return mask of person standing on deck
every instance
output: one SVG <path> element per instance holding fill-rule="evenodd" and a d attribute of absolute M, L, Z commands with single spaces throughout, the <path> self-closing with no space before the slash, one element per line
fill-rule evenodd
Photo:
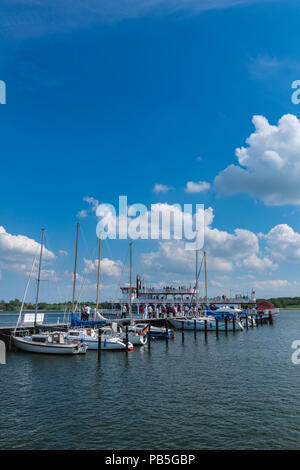
<path fill-rule="evenodd" d="M 122 313 L 121 318 L 126 318 L 127 310 L 126 304 L 125 303 L 122 309 Z"/>
<path fill-rule="evenodd" d="M 144 309 L 144 319 L 147 319 L 148 317 L 148 306 L 146 305 Z"/>
<path fill-rule="evenodd" d="M 90 310 L 91 310 L 89 306 L 85 306 L 85 313 L 86 319 L 88 322 L 90 314 Z"/>
<path fill-rule="evenodd" d="M 84 304 L 81 308 L 81 319 L 82 321 L 85 320 L 85 306 Z"/>

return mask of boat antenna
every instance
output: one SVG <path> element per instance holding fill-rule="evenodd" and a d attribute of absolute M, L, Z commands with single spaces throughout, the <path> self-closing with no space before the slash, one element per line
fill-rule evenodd
<path fill-rule="evenodd" d="M 75 295 L 76 284 L 77 270 L 77 265 L 78 247 L 79 229 L 80 225 L 81 224 L 77 223 L 76 241 L 75 260 L 74 270 L 73 285 L 73 290 L 72 309 L 72 313 L 74 313 Z"/>
<path fill-rule="evenodd" d="M 96 308 L 96 315 L 98 311 L 99 298 L 99 294 L 100 278 L 100 270 L 101 256 L 102 238 L 102 231 L 100 232 L 99 243 L 99 249 L 98 266 L 97 284 L 97 291 Z"/>
<path fill-rule="evenodd" d="M 36 295 L 35 310 L 34 326 L 34 330 L 36 330 L 37 322 L 37 318 L 38 302 L 39 296 L 40 280 L 41 274 L 42 256 L 43 252 L 44 236 L 45 230 L 43 227 L 42 229 L 41 246 L 40 251 L 40 255 L 38 272 L 37 289 Z"/>

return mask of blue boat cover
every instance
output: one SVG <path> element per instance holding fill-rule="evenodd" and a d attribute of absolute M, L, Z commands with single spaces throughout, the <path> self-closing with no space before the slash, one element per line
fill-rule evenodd
<path fill-rule="evenodd" d="M 81 320 L 77 318 L 74 314 L 71 314 L 71 325 L 72 327 L 77 326 L 89 326 L 104 325 L 107 323 L 106 320 L 87 321 Z"/>

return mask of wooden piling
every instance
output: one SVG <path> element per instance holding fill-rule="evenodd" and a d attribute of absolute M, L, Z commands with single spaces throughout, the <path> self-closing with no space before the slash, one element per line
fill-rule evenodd
<path fill-rule="evenodd" d="M 225 321 L 225 333 L 228 334 L 228 318 L 226 314 L 224 319 Z"/>
<path fill-rule="evenodd" d="M 182 343 L 184 343 L 184 321 L 183 319 L 181 325 L 182 339 Z"/>
<path fill-rule="evenodd" d="M 217 318 L 215 319 L 216 325 L 216 336 L 218 339 L 219 335 L 219 319 Z"/>
<path fill-rule="evenodd" d="M 196 323 L 196 319 L 194 319 L 194 337 L 196 340 L 197 330 Z"/>
<path fill-rule="evenodd" d="M 254 319 L 252 314 L 251 319 L 251 326 L 253 329 L 254 325 Z"/>
<path fill-rule="evenodd" d="M 205 326 L 204 330 L 205 336 L 205 341 L 207 341 L 207 320 L 204 320 L 204 328 Z"/>
<path fill-rule="evenodd" d="M 165 323 L 166 333 L 166 344 L 168 344 L 168 338 L 169 340 L 168 333 L 168 322 L 166 319 Z"/>
<path fill-rule="evenodd" d="M 248 331 L 248 315 L 246 315 L 246 328 Z"/>
<path fill-rule="evenodd" d="M 233 315 L 233 332 L 237 331 L 236 330 L 235 318 Z"/>

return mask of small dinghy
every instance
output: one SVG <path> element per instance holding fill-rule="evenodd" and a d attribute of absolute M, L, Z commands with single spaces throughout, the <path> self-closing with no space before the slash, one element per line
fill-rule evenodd
<path fill-rule="evenodd" d="M 23 337 L 13 336 L 14 343 L 17 348 L 23 351 L 44 354 L 60 354 L 67 355 L 82 354 L 86 353 L 88 347 L 86 343 L 75 342 L 71 342 L 65 339 L 63 334 L 60 332 L 54 332 L 50 333 L 41 333 L 25 336 Z"/>

